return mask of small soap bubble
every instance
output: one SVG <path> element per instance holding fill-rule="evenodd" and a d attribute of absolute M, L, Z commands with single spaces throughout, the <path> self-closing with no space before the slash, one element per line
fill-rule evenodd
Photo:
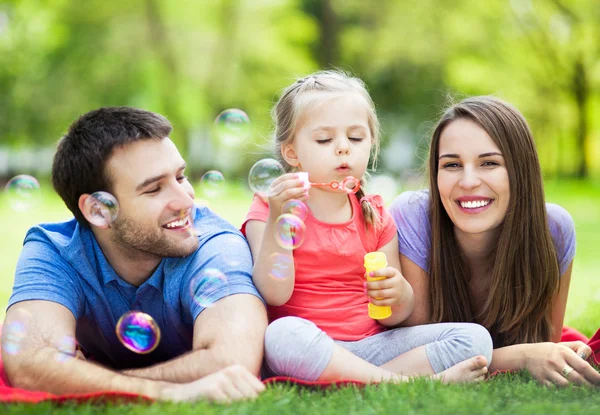
<path fill-rule="evenodd" d="M 284 167 L 276 160 L 271 158 L 267 158 L 257 161 L 252 167 L 249 173 L 249 184 L 250 188 L 254 193 L 258 193 L 263 195 L 267 195 L 271 184 L 278 177 L 284 174 Z"/>
<path fill-rule="evenodd" d="M 91 194 L 85 201 L 84 208 L 88 214 L 88 220 L 93 224 L 97 226 L 105 226 L 110 225 L 117 219 L 119 207 L 116 198 L 110 193 L 102 191 L 98 191 Z"/>
<path fill-rule="evenodd" d="M 0 325 L 0 329 L 2 336 L 2 350 L 8 354 L 15 355 L 19 353 L 22 349 L 23 342 L 31 325 L 32 313 L 25 309 L 15 309 L 11 317 L 11 321 L 3 326 Z"/>
<path fill-rule="evenodd" d="M 76 346 L 77 348 L 76 340 L 71 336 L 65 336 L 58 341 L 56 345 L 58 352 L 56 356 L 56 360 L 62 363 L 67 361 L 76 357 Z"/>
<path fill-rule="evenodd" d="M 303 220 L 296 216 L 291 214 L 282 214 L 277 218 L 275 226 L 276 228 L 276 240 L 281 247 L 285 249 L 290 249 L 290 250 L 298 248 L 304 240 L 306 229 L 306 227 Z"/>
<path fill-rule="evenodd" d="M 294 264 L 292 256 L 281 253 L 275 253 L 270 256 L 270 267 L 269 276 L 276 280 L 284 280 L 292 277 L 294 273 Z"/>
<path fill-rule="evenodd" d="M 23 212 L 28 210 L 35 206 L 40 201 L 41 191 L 39 183 L 33 176 L 25 175 L 18 175 L 9 180 L 5 187 L 5 191 L 7 196 L 10 207 L 14 210 L 19 212 Z"/>
<path fill-rule="evenodd" d="M 26 335 L 26 327 L 24 322 L 18 321 L 12 321 L 5 325 L 2 330 L 3 331 L 2 342 L 2 350 L 7 353 L 12 355 L 16 355 L 20 352 L 22 343 Z"/>
<path fill-rule="evenodd" d="M 282 210 L 284 214 L 291 214 L 296 216 L 304 221 L 308 214 L 308 209 L 306 205 L 302 201 L 294 199 L 290 199 L 283 205 Z"/>
<path fill-rule="evenodd" d="M 203 174 L 200 180 L 200 191 L 204 197 L 216 197 L 222 194 L 224 190 L 225 184 L 225 180 L 224 176 L 221 172 L 214 170 L 210 170 Z"/>
<path fill-rule="evenodd" d="M 341 186 L 341 190 L 342 190 L 349 194 L 353 194 L 357 192 L 360 188 L 360 181 L 354 177 L 350 176 L 348 176 L 342 181 Z"/>
<path fill-rule="evenodd" d="M 215 127 L 216 135 L 220 142 L 227 146 L 234 146 L 239 144 L 248 138 L 251 133 L 251 125 L 248 115 L 243 111 L 239 109 L 227 109 L 218 115 L 215 120 Z"/>
<path fill-rule="evenodd" d="M 215 302 L 224 297 L 229 295 L 229 285 L 226 276 L 219 270 L 212 268 L 204 269 L 190 281 L 190 294 L 195 303 L 204 308 L 211 307 Z"/>
<path fill-rule="evenodd" d="M 118 321 L 116 327 L 116 333 L 119 340 L 125 347 L 134 352 L 140 354 L 146 354 L 155 350 L 159 343 L 161 338 L 161 333 L 160 329 L 153 318 L 148 314 L 138 311 L 129 311 L 122 315 Z"/>

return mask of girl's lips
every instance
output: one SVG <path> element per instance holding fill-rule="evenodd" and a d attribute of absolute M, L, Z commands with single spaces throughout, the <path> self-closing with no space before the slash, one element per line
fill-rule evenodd
<path fill-rule="evenodd" d="M 462 206 L 460 201 L 456 201 L 456 203 L 460 211 L 467 214 L 477 214 L 483 212 L 489 208 L 492 204 L 494 201 L 494 199 L 489 199 L 489 203 L 487 205 L 479 207 L 471 208 L 467 208 Z"/>

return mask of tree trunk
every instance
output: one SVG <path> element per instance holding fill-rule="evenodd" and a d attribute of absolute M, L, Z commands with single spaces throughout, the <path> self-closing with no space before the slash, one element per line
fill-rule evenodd
<path fill-rule="evenodd" d="M 172 138 L 180 152 L 185 156 L 188 150 L 189 129 L 180 116 L 178 95 L 179 91 L 179 68 L 168 39 L 168 32 L 164 25 L 160 11 L 159 4 L 154 0 L 146 0 L 146 21 L 150 39 L 150 42 L 163 66 L 162 87 L 162 92 L 165 114 L 173 124 L 174 133 Z"/>
<path fill-rule="evenodd" d="M 320 47 L 320 59 L 322 67 L 328 67 L 337 65 L 338 55 L 338 30 L 337 17 L 332 7 L 330 0 L 323 0 L 322 3 L 321 15 L 319 20 L 321 28 L 322 40 Z"/>
<path fill-rule="evenodd" d="M 573 77 L 573 92 L 577 108 L 576 148 L 578 161 L 576 176 L 581 179 L 588 178 L 589 170 L 587 163 L 586 153 L 588 134 L 589 123 L 588 116 L 589 87 L 586 70 L 581 57 L 575 61 Z"/>

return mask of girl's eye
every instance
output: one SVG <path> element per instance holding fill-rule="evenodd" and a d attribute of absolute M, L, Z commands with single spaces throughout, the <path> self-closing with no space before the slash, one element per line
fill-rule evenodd
<path fill-rule="evenodd" d="M 184 175 L 181 176 L 176 179 L 181 182 L 182 181 L 186 180 L 188 177 Z"/>
<path fill-rule="evenodd" d="M 364 139 L 361 137 L 350 137 L 348 138 L 352 141 L 359 142 L 360 142 Z"/>
<path fill-rule="evenodd" d="M 154 194 L 159 192 L 160 191 L 160 187 L 158 187 L 153 189 L 152 189 L 145 192 L 143 193 L 146 194 Z"/>
<path fill-rule="evenodd" d="M 332 139 L 319 139 L 315 141 L 319 144 L 324 144 L 332 141 Z"/>

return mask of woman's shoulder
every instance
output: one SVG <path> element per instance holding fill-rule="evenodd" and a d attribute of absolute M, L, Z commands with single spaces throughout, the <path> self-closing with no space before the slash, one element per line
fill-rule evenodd
<path fill-rule="evenodd" d="M 419 190 L 417 191 L 406 191 L 397 196 L 391 204 L 389 209 L 393 216 L 400 215 L 405 216 L 408 214 L 413 215 L 417 214 L 421 217 L 424 213 L 426 217 L 429 201 L 429 190 Z"/>
<path fill-rule="evenodd" d="M 560 273 L 562 276 L 575 256 L 576 247 L 575 226 L 572 218 L 568 211 L 559 205 L 551 203 L 546 203 L 546 208 L 548 220 L 548 224 L 550 231 L 558 256 L 560 268 Z"/>
<path fill-rule="evenodd" d="M 574 222 L 572 217 L 568 211 L 564 208 L 559 205 L 552 203 L 546 203 L 546 209 L 548 220 L 549 227 L 554 236 L 554 232 L 559 232 L 562 234 L 574 233 Z"/>

